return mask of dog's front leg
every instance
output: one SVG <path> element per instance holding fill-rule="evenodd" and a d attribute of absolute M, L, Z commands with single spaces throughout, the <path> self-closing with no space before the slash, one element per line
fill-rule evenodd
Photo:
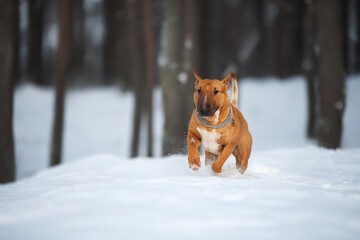
<path fill-rule="evenodd" d="M 198 148 L 201 142 L 193 133 L 189 132 L 188 133 L 187 141 L 188 145 L 188 154 L 189 152 L 188 159 L 189 167 L 194 170 L 198 170 L 201 166 L 200 155 Z"/>
<path fill-rule="evenodd" d="M 205 150 L 205 165 L 209 165 L 215 162 L 218 158 L 218 154 L 214 154 Z"/>
<path fill-rule="evenodd" d="M 212 168 L 213 172 L 218 173 L 220 173 L 223 165 L 224 165 L 225 162 L 229 157 L 233 151 L 236 145 L 234 144 L 227 144 L 223 149 L 218 159 L 213 163 Z"/>

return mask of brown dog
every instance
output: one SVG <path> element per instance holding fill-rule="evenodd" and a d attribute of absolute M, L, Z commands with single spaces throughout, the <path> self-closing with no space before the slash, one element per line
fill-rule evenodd
<path fill-rule="evenodd" d="M 201 142 L 205 150 L 205 165 L 212 164 L 212 170 L 216 173 L 220 173 L 223 165 L 232 152 L 236 159 L 236 166 L 242 174 L 246 170 L 251 151 L 252 143 L 252 138 L 246 121 L 241 113 L 237 108 L 237 98 L 238 92 L 235 74 L 231 72 L 222 80 L 201 79 L 194 70 L 194 75 L 196 79 L 195 84 L 194 100 L 196 108 L 193 112 L 188 128 L 188 134 L 187 139 L 189 156 L 188 157 L 189 167 L 197 171 L 201 165 L 198 148 Z M 231 104 L 227 92 L 230 82 L 230 76 L 232 80 L 232 102 Z"/>

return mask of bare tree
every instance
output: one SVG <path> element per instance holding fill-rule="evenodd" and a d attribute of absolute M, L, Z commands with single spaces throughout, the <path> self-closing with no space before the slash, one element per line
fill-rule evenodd
<path fill-rule="evenodd" d="M 278 43 L 280 50 L 280 63 L 281 67 L 280 72 L 280 77 L 289 77 L 289 76 L 299 72 L 301 68 L 302 48 L 302 43 L 301 45 L 302 37 L 302 26 L 303 18 L 302 14 L 303 8 L 303 1 L 297 0 L 280 0 L 280 7 L 281 29 L 281 42 Z"/>
<path fill-rule="evenodd" d="M 126 5 L 127 7 L 126 1 L 112 0 L 104 0 L 105 20 L 105 31 L 104 54 L 104 71 L 106 82 L 111 83 L 115 82 L 120 83 L 121 87 L 126 90 L 131 88 L 132 85 L 130 79 L 129 48 L 127 36 L 128 31 L 127 16 Z"/>
<path fill-rule="evenodd" d="M 265 55 L 267 54 L 265 50 L 265 44 L 264 38 L 265 34 L 264 13 L 263 6 L 265 1 L 257 0 L 249 0 L 241 2 L 240 15 L 241 28 L 239 31 L 241 30 L 239 54 L 238 59 L 240 71 L 239 72 L 239 76 L 260 76 L 264 75 L 265 65 Z"/>
<path fill-rule="evenodd" d="M 349 67 L 350 63 L 348 60 L 348 50 L 349 46 L 348 41 L 348 34 L 347 34 L 349 30 L 348 28 L 349 24 L 349 12 L 348 10 L 349 0 L 342 0 L 341 3 L 341 27 L 342 45 L 343 65 L 344 75 L 347 75 L 349 72 Z"/>
<path fill-rule="evenodd" d="M 346 51 L 347 53 L 348 64 L 347 71 L 348 74 L 352 74 L 356 73 L 359 69 L 360 65 L 359 58 L 359 53 L 360 40 L 359 35 L 360 25 L 359 27 L 360 19 L 360 9 L 359 11 L 360 4 L 358 0 L 349 0 L 346 8 L 347 8 L 348 13 L 343 17 L 347 19 L 348 24 L 346 29 L 344 29 L 347 37 L 346 41 L 348 47 Z"/>
<path fill-rule="evenodd" d="M 357 10 L 356 21 L 356 30 L 357 42 L 355 48 L 355 64 L 354 62 L 355 67 L 355 71 L 359 73 L 360 71 L 360 12 L 359 7 L 360 9 L 360 5 L 359 1 L 355 1 L 357 2 L 353 5 L 355 5 Z"/>
<path fill-rule="evenodd" d="M 66 84 L 66 81 L 69 70 L 72 28 L 72 8 L 73 0 L 59 0 L 59 39 L 57 61 L 56 91 L 55 108 L 54 120 L 51 150 L 51 165 L 53 166 L 58 164 L 61 162 L 62 144 L 63 130 L 64 108 L 64 96 Z"/>
<path fill-rule="evenodd" d="M 199 48 L 200 44 L 200 35 L 199 28 L 200 24 L 199 13 L 200 11 L 199 0 L 186 0 L 184 3 L 184 17 L 183 42 L 182 46 L 183 50 L 182 63 L 182 68 L 181 73 L 178 77 L 178 80 L 183 83 L 184 90 L 185 96 L 189 96 L 183 100 L 183 104 L 184 114 L 183 118 L 186 123 L 190 120 L 192 112 L 194 108 L 194 104 L 193 99 L 191 95 L 194 89 L 194 80 L 193 71 L 199 69 L 200 65 L 200 56 L 199 58 L 200 50 Z"/>
<path fill-rule="evenodd" d="M 84 63 L 85 49 L 84 45 L 85 41 L 85 29 L 84 6 L 84 0 L 75 0 L 73 7 L 73 27 L 72 40 L 70 66 L 70 76 L 69 78 L 72 84 L 77 84 L 81 83 L 84 77 Z"/>
<path fill-rule="evenodd" d="M 165 126 L 163 140 L 163 154 L 183 153 L 186 152 L 186 143 L 185 138 L 189 119 L 194 107 L 192 100 L 193 86 L 193 77 L 189 78 L 188 69 L 194 70 L 197 61 L 195 57 L 197 44 L 196 36 L 191 36 L 196 32 L 197 26 L 189 26 L 189 19 L 184 20 L 184 8 L 186 8 L 187 14 L 196 13 L 196 7 L 197 1 L 193 2 L 185 2 L 180 0 L 164 1 L 164 19 L 161 39 L 162 43 L 162 47 L 159 58 L 160 72 L 160 78 L 163 91 L 164 106 L 165 112 Z"/>
<path fill-rule="evenodd" d="M 319 145 L 329 148 L 336 148 L 340 147 L 342 130 L 342 118 L 345 106 L 344 71 L 344 60 L 342 38 L 342 5 L 341 1 L 335 0 L 316 0 L 316 8 L 318 28 L 319 54 L 318 52 L 319 64 L 319 116 L 317 120 L 317 140 Z"/>
<path fill-rule="evenodd" d="M 147 154 L 150 158 L 153 154 L 153 118 L 152 103 L 153 105 L 152 97 L 153 87 L 155 80 L 155 53 L 156 53 L 155 48 L 155 38 L 154 13 L 153 7 L 154 3 L 153 0 L 147 0 L 145 3 L 145 15 L 144 19 L 145 25 L 145 34 L 144 43 L 146 51 L 145 50 L 146 58 L 146 67 L 147 89 L 147 99 L 146 101 L 147 105 L 146 107 L 148 120 L 147 129 L 148 129 L 147 134 Z"/>
<path fill-rule="evenodd" d="M 43 33 L 43 21 L 44 7 L 45 3 L 44 0 L 28 0 L 28 6 L 29 10 L 28 19 L 28 43 L 27 66 L 28 79 L 32 82 L 39 84 L 43 84 L 42 73 L 42 55 Z"/>
<path fill-rule="evenodd" d="M 135 96 L 134 120 L 133 129 L 131 151 L 131 157 L 134 157 L 138 155 L 140 135 L 140 131 L 141 121 L 145 107 L 146 103 L 145 102 L 146 88 L 142 81 L 144 78 L 144 66 L 143 43 L 141 38 L 143 33 L 142 28 L 141 19 L 142 13 L 141 9 L 142 6 L 139 0 L 128 0 L 126 8 L 127 8 L 127 21 L 129 29 L 128 32 L 128 43 L 130 54 L 128 58 L 130 63 L 130 76 L 132 83 Z"/>
<path fill-rule="evenodd" d="M 1 78 L 0 85 L 0 161 L 0 183 L 10 182 L 15 180 L 15 162 L 14 151 L 13 128 L 13 92 L 15 72 L 17 63 L 15 61 L 18 59 L 16 55 L 17 54 L 18 32 L 18 23 L 19 13 L 18 15 L 19 4 L 18 0 L 0 0 L 0 74 Z"/>
<path fill-rule="evenodd" d="M 44 4 L 43 29 L 43 39 L 44 39 L 42 47 L 42 58 L 41 67 L 43 84 L 48 85 L 54 85 L 56 80 L 56 67 L 57 43 L 54 41 L 49 41 L 49 37 L 53 36 L 55 27 L 57 26 L 58 20 L 58 0 L 46 0 Z"/>
<path fill-rule="evenodd" d="M 306 11 L 304 21 L 304 52 L 304 56 L 302 65 L 307 84 L 308 104 L 307 136 L 310 138 L 315 138 L 315 132 L 316 108 L 317 104 L 316 97 L 316 84 L 318 77 L 317 70 L 316 72 L 317 67 L 316 54 L 315 50 L 316 42 L 316 21 L 315 8 L 314 1 L 306 1 Z"/>
<path fill-rule="evenodd" d="M 224 49 L 226 37 L 225 37 L 222 19 L 222 15 L 223 11 L 221 11 L 222 5 L 222 1 L 212 0 L 208 0 L 206 1 L 202 1 L 201 12 L 201 26 L 200 30 L 201 38 L 201 51 L 203 59 L 202 60 L 202 69 L 201 73 L 210 78 L 216 78 L 226 65 L 224 58 L 225 53 Z M 184 13 L 188 16 L 187 12 Z"/>
<path fill-rule="evenodd" d="M 266 29 L 267 47 L 266 45 L 267 53 L 266 52 L 267 60 L 267 72 L 271 75 L 280 76 L 281 69 L 280 62 L 281 58 L 279 48 L 279 44 L 281 41 L 281 27 L 280 10 L 280 6 L 279 1 L 273 0 L 265 1 L 265 5 L 268 11 L 266 19 L 268 27 Z"/>

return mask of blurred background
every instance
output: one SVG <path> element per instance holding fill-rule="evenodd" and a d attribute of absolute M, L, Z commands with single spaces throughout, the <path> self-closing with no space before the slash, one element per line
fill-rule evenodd
<path fill-rule="evenodd" d="M 192 74 L 193 69 L 203 78 L 221 79 L 231 70 L 238 75 L 240 108 L 248 122 L 254 139 L 254 150 L 315 145 L 328 148 L 359 147 L 359 101 L 360 43 L 360 8 L 358 0 L 75 0 L 0 0 L 0 109 L 0 182 L 7 182 L 30 175 L 40 169 L 93 154 L 115 154 L 126 158 L 140 156 L 158 156 L 171 154 L 186 153 L 186 141 L 187 125 L 194 106 L 192 97 L 194 81 Z"/>

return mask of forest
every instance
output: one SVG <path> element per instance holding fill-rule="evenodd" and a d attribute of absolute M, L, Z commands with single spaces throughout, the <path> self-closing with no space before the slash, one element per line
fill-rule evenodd
<path fill-rule="evenodd" d="M 138 157 L 141 125 L 145 126 L 146 151 L 148 156 L 153 156 L 153 91 L 159 86 L 162 90 L 165 123 L 162 144 L 162 155 L 186 153 L 186 142 L 184 138 L 191 112 L 194 108 L 192 96 L 193 90 L 193 69 L 202 77 L 220 79 L 230 71 L 236 72 L 239 81 L 248 76 L 260 80 L 271 75 L 286 81 L 289 77 L 302 75 L 306 81 L 307 91 L 307 136 L 315 140 L 319 146 L 330 148 L 341 148 L 342 118 L 346 104 L 345 77 L 360 72 L 360 25 L 359 2 L 355 0 L 309 0 L 305 1 L 279 0 L 227 0 L 221 1 L 143 0 L 75 0 L 2 0 L 0 9 L 1 81 L 0 154 L 1 182 L 13 181 L 15 177 L 15 162 L 13 128 L 13 94 L 17 86 L 29 82 L 38 86 L 53 86 L 56 92 L 53 115 L 50 165 L 60 164 L 62 158 L 64 99 L 68 90 L 85 88 L 91 86 L 118 86 L 120 92 L 133 92 L 134 100 L 130 157 Z"/>
<path fill-rule="evenodd" d="M 360 11 L 360 0 L 0 0 L 0 239 L 27 240 L 52 239 L 58 240 L 121 239 L 191 240 L 286 239 L 359 239 L 360 233 Z M 229 89 L 229 106 L 235 114 L 220 120 L 220 108 L 214 114 L 217 127 L 228 122 L 227 129 L 207 131 L 200 117 L 196 118 L 196 99 L 201 89 L 194 90 L 200 79 L 223 79 L 235 72 L 231 85 L 237 85 L 238 97 Z M 203 143 L 204 147 L 196 148 L 188 134 L 189 121 L 192 113 L 206 137 L 195 137 L 194 144 Z M 244 148 L 237 142 L 222 143 L 220 136 L 245 136 Z M 217 172 L 207 163 L 208 156 L 226 160 Z M 225 81 L 205 81 L 220 86 L 222 99 L 227 100 Z M 241 149 L 245 149 L 249 162 L 238 167 L 238 156 L 243 154 Z M 216 146 L 219 154 L 209 155 L 205 144 Z M 192 168 L 190 154 L 196 157 L 196 169 Z M 220 91 L 209 89 L 212 98 Z M 238 112 L 233 101 L 237 97 Z"/>

